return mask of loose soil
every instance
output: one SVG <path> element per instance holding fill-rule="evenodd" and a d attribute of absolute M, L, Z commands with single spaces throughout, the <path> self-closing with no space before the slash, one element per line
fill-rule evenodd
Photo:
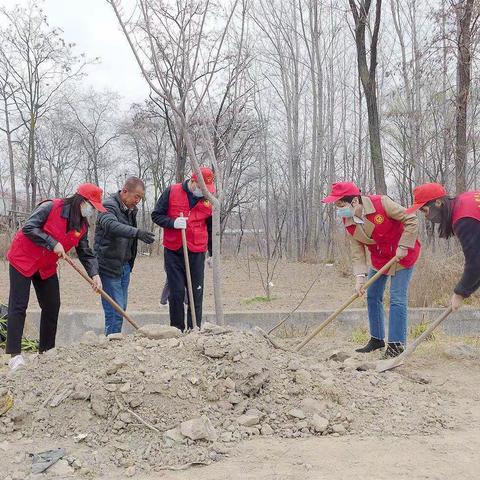
<path fill-rule="evenodd" d="M 204 330 L 176 338 L 152 340 L 136 336 L 123 336 L 113 341 L 87 332 L 79 345 L 58 348 L 42 356 L 31 356 L 27 367 L 9 375 L 4 355 L 0 369 L 0 390 L 13 392 L 15 406 L 0 418 L 0 448 L 3 460 L 0 479 L 66 478 L 207 480 L 218 479 L 408 479 L 475 479 L 478 472 L 480 440 L 480 393 L 478 388 L 480 349 L 478 344 L 455 343 L 443 336 L 422 346 L 408 365 L 382 375 L 371 369 L 380 357 L 379 351 L 366 356 L 354 353 L 354 344 L 336 336 L 323 337 L 300 353 L 274 349 L 261 335 L 208 325 Z M 40 477 L 29 475 L 31 461 L 27 454 L 60 447 L 66 448 L 67 457 Z M 278 339 L 286 346 L 293 346 L 298 339 Z"/>

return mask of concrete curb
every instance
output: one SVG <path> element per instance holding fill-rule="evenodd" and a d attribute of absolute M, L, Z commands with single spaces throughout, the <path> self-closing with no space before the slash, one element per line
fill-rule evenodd
<path fill-rule="evenodd" d="M 85 331 L 92 330 L 99 334 L 103 332 L 104 324 L 103 311 L 81 311 L 60 312 L 57 336 L 57 345 L 64 345 L 77 342 Z M 242 329 L 252 329 L 257 326 L 267 330 L 271 328 L 285 318 L 288 312 L 271 311 L 267 312 L 244 312 L 225 312 L 225 320 L 227 324 Z M 480 336 L 480 310 L 474 309 L 462 309 L 450 316 L 445 322 L 442 329 L 447 335 L 464 336 Z M 289 329 L 293 329 L 301 332 L 306 331 L 319 324 L 333 312 L 328 310 L 317 311 L 298 311 L 292 314 L 285 325 Z M 349 309 L 341 314 L 327 329 L 335 328 L 347 333 L 360 326 L 368 326 L 368 318 L 366 309 Z M 133 319 L 141 325 L 153 323 L 169 324 L 168 309 L 156 312 L 129 312 Z M 409 326 L 424 322 L 431 322 L 444 310 L 439 308 L 411 308 L 409 312 Z M 40 312 L 31 310 L 27 313 L 26 333 L 31 338 L 38 338 Z M 203 321 L 215 323 L 215 315 L 211 312 L 204 312 Z M 124 332 L 128 333 L 133 331 L 132 327 L 124 320 Z M 388 319 L 388 310 L 385 317 Z"/>

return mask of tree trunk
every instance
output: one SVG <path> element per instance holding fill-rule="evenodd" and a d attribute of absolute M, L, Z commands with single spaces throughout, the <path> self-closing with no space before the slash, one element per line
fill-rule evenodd
<path fill-rule="evenodd" d="M 32 211 L 36 204 L 36 182 L 35 159 L 35 119 L 32 115 L 29 128 L 28 161 L 28 171 L 30 186 L 30 199 L 27 198 L 27 210 Z"/>
<path fill-rule="evenodd" d="M 176 154 L 175 182 L 180 183 L 185 180 L 185 173 L 187 154 L 187 150 L 184 140 L 183 142 L 183 137 L 180 133 L 177 139 Z"/>
<path fill-rule="evenodd" d="M 387 194 L 387 189 L 386 185 L 380 135 L 380 130 L 377 101 L 376 88 L 376 83 L 372 82 L 366 89 L 364 86 L 364 91 L 367 104 L 370 149 L 376 192 L 378 194 Z"/>
<path fill-rule="evenodd" d="M 15 175 L 15 166 L 13 150 L 10 127 L 10 121 L 7 100 L 4 96 L 5 114 L 5 127 L 9 160 L 10 187 L 11 191 L 11 203 L 12 217 L 14 228 L 16 228 L 17 224 L 16 214 L 17 208 L 16 186 Z"/>
<path fill-rule="evenodd" d="M 367 51 L 365 35 L 366 25 L 368 21 L 368 16 L 371 4 L 371 0 L 360 0 L 358 9 L 356 0 L 349 0 L 351 10 L 355 24 L 355 38 L 357 53 L 357 60 L 358 72 L 363 88 L 367 104 L 368 121 L 371 159 L 374 179 L 377 194 L 387 194 L 387 189 L 385 179 L 384 167 L 380 136 L 380 131 L 376 87 L 376 77 L 377 55 L 378 37 L 381 15 L 381 0 L 376 0 L 375 24 L 370 45 L 370 66 L 367 65 Z"/>
<path fill-rule="evenodd" d="M 471 79 L 471 20 L 472 16 L 473 0 L 465 0 L 456 5 L 458 49 L 457 58 L 457 82 L 456 105 L 456 140 L 455 161 L 456 193 L 458 194 L 466 190 L 466 168 L 467 146 L 467 111 L 468 101 Z"/>

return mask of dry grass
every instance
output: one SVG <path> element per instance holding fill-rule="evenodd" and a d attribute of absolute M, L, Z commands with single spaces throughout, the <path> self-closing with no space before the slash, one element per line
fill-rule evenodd
<path fill-rule="evenodd" d="M 422 249 L 422 254 L 415 267 L 409 291 L 409 307 L 442 307 L 448 305 L 455 286 L 462 275 L 464 264 L 463 254 L 457 242 L 453 239 L 448 247 L 445 242 L 438 246 L 435 252 L 426 246 Z M 342 276 L 351 276 L 353 286 L 353 280 L 350 256 L 348 251 L 342 249 L 342 254 L 337 255 L 335 262 L 335 270 Z M 477 292 L 464 302 L 468 305 L 478 307 L 480 306 L 480 292 Z M 388 283 L 385 298 L 389 300 Z"/>
<path fill-rule="evenodd" d="M 363 345 L 367 343 L 369 341 L 370 337 L 369 329 L 365 326 L 361 326 L 354 329 L 352 332 L 350 340 L 351 341 L 356 344 Z"/>
<path fill-rule="evenodd" d="M 448 305 L 454 287 L 462 275 L 464 261 L 462 251 L 450 252 L 442 251 L 434 253 L 425 249 L 415 268 L 410 287 L 409 299 L 411 306 L 418 307 L 444 306 Z"/>
<path fill-rule="evenodd" d="M 414 339 L 418 338 L 420 336 L 428 329 L 429 325 L 429 323 L 423 321 L 419 323 L 410 327 L 410 336 Z M 437 335 L 433 332 L 424 340 L 427 341 L 431 341 L 435 340 L 436 336 Z"/>

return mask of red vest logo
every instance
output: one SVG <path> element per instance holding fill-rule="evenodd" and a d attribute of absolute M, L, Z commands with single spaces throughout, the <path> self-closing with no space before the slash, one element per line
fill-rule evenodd
<path fill-rule="evenodd" d="M 374 220 L 375 224 L 379 225 L 383 223 L 385 219 L 383 215 L 379 214 L 377 214 L 376 216 L 375 214 Z"/>

